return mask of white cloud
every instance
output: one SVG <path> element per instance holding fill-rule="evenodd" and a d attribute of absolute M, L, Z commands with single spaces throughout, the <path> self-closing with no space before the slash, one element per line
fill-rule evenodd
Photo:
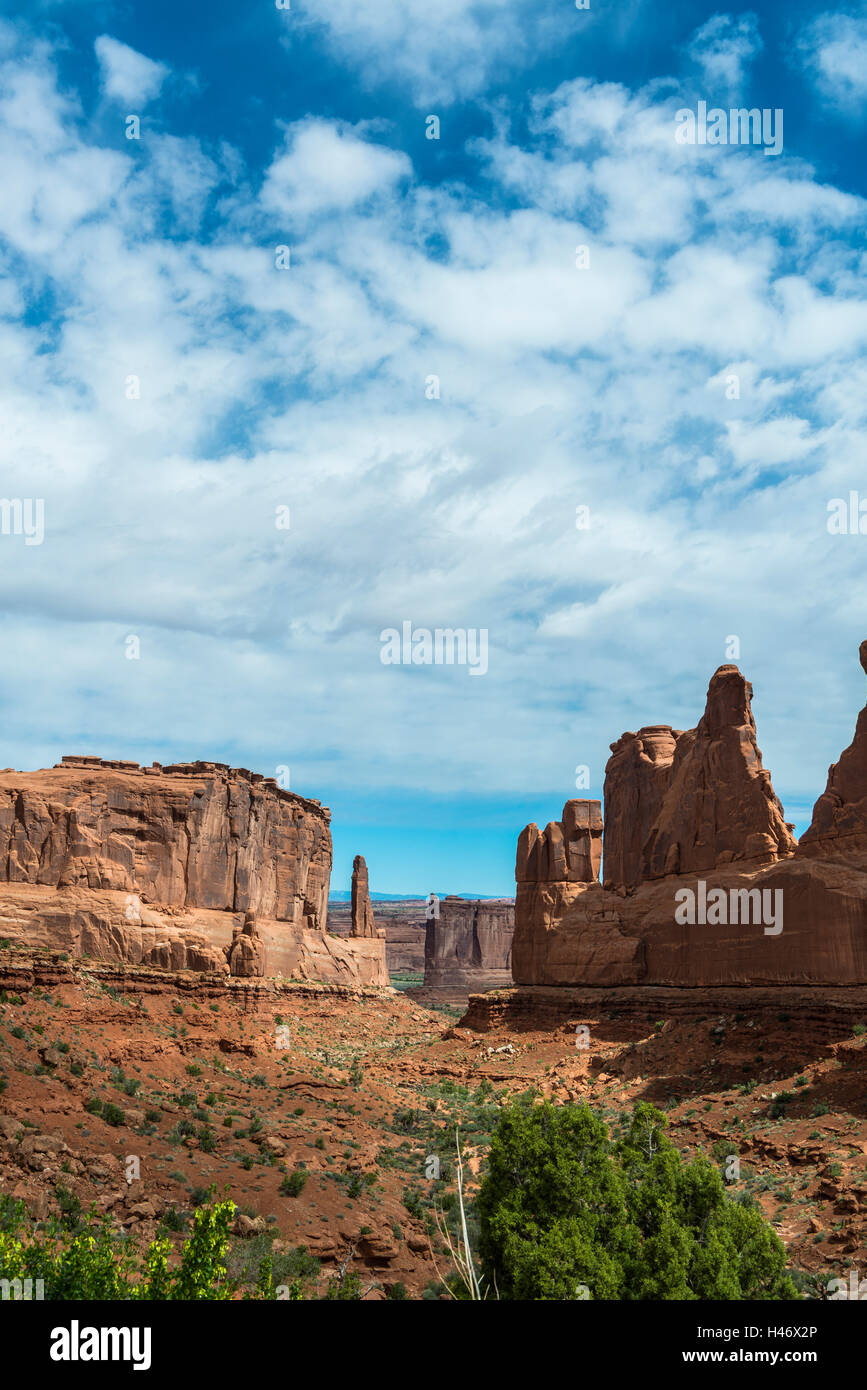
<path fill-rule="evenodd" d="M 394 185 L 411 174 L 412 167 L 407 155 L 364 140 L 350 127 L 320 119 L 311 118 L 291 126 L 286 133 L 284 148 L 275 158 L 267 171 L 261 194 L 263 207 L 292 218 L 345 210 L 365 201 L 376 193 L 391 190 Z"/>
<path fill-rule="evenodd" d="M 141 108 L 158 95 L 169 72 L 168 66 L 153 60 L 108 35 L 100 35 L 94 45 L 99 65 L 102 90 L 108 99 L 119 104 Z"/>
<path fill-rule="evenodd" d="M 803 28 L 796 49 L 803 65 L 823 98 L 830 104 L 850 113 L 863 113 L 867 99 L 867 17 L 825 12 Z"/>
<path fill-rule="evenodd" d="M 564 40 L 594 22 L 595 15 L 549 0 L 449 0 L 378 0 L 373 4 L 361 4 L 354 0 L 319 0 L 311 17 L 320 26 L 332 51 L 367 82 L 397 82 L 407 87 L 419 105 L 453 102 L 477 96 L 492 79 L 531 60 L 532 55 Z"/>
<path fill-rule="evenodd" d="M 575 763 L 590 762 L 598 786 L 611 739 L 641 722 L 695 723 L 706 681 L 734 632 L 759 695 L 760 739 L 778 788 L 816 794 L 852 723 L 859 624 L 861 557 L 857 539 L 828 536 L 826 501 L 856 486 L 867 436 L 863 365 L 867 311 L 857 229 L 864 204 L 783 160 L 771 177 L 760 151 L 684 150 L 673 141 L 673 107 L 658 95 L 580 80 L 528 103 L 535 126 L 520 142 L 505 127 L 472 149 L 484 179 L 429 188 L 413 182 L 407 157 L 354 128 L 308 119 L 281 135 L 260 190 L 236 151 L 203 149 L 195 140 L 153 136 L 134 152 L 102 148 L 42 57 L 10 56 L 0 74 L 0 155 L 15 168 L 0 215 L 20 289 L 0 327 L 3 495 L 46 499 L 46 540 L 37 548 L 0 536 L 5 734 L 16 761 L 37 766 L 57 757 L 56 730 L 72 731 L 79 746 L 137 756 L 218 756 L 264 770 L 287 762 L 297 788 L 419 786 L 436 793 L 571 788 Z M 490 673 L 475 681 L 458 669 L 382 667 L 378 633 L 402 623 L 489 628 Z M 292 270 L 275 270 L 273 244 L 292 233 Z M 142 661 L 124 660 L 126 634 L 142 637 Z M 291 530 L 274 527 L 277 505 L 291 506 Z M 590 246 L 590 270 L 575 268 L 575 245 Z M 575 529 L 576 505 L 590 506 L 590 530 Z M 725 394 L 730 372 L 741 378 L 738 399 Z M 424 394 L 431 375 L 440 378 L 440 399 Z M 784 484 L 767 476 L 796 463 Z"/>
<path fill-rule="evenodd" d="M 750 12 L 736 17 L 724 14 L 714 15 L 695 31 L 687 47 L 687 54 L 696 63 L 709 90 L 717 97 L 736 94 L 742 87 L 750 64 L 763 48 L 756 16 Z"/>

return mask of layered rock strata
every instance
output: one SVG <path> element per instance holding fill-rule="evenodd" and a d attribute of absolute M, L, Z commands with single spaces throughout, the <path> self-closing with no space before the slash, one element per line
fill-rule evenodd
<path fill-rule="evenodd" d="M 388 984 L 382 943 L 334 943 L 326 936 L 328 891 L 332 858 L 329 811 L 318 802 L 281 789 L 273 779 L 218 763 L 196 762 L 144 768 L 126 761 L 70 755 L 54 768 L 28 773 L 0 770 L 0 935 L 60 945 L 74 954 L 182 970 L 229 969 L 225 949 L 242 930 L 245 914 L 255 914 L 258 923 L 249 943 L 239 948 L 239 968 L 254 976 L 267 966 L 274 973 L 350 983 Z M 311 976 L 314 960 L 323 973 Z"/>

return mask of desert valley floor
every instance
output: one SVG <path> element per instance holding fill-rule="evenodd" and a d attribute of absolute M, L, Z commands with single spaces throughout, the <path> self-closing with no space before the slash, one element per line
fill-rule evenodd
<path fill-rule="evenodd" d="M 25 1199 L 34 1215 L 73 1214 L 93 1204 L 139 1244 L 167 1230 L 179 1244 L 189 1229 L 190 1211 L 212 1185 L 239 1205 L 229 1271 L 251 1270 L 270 1247 L 276 1272 L 301 1276 L 313 1297 L 348 1268 L 360 1272 L 366 1299 L 437 1297 L 451 1265 L 438 1227 L 453 1204 L 455 1126 L 459 1126 L 471 1193 L 500 1105 L 529 1089 L 560 1104 L 587 1100 L 614 1125 L 638 1098 L 667 1110 L 673 1140 L 686 1154 L 704 1150 L 724 1168 L 730 1154 L 741 1160 L 733 1191 L 751 1190 L 779 1234 L 808 1294 L 864 1259 L 867 1228 L 867 998 L 861 990 L 769 990 L 744 1013 L 737 1008 L 737 991 L 698 1001 L 689 991 L 586 991 L 557 1012 L 530 1030 L 508 1014 L 508 992 L 473 1001 L 465 1027 L 455 1006 L 425 1007 L 390 989 L 220 979 L 65 958 L 63 953 L 19 945 L 0 950 L 0 1084 L 5 1083 L 0 1121 L 0 1190 Z M 590 1047 L 575 1046 L 579 1024 L 590 1028 Z M 431 1156 L 440 1158 L 440 1180 L 429 1177 Z"/>

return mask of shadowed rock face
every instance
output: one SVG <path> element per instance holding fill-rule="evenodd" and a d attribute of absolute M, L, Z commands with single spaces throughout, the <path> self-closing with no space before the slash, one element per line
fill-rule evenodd
<path fill-rule="evenodd" d="M 426 926 L 424 988 L 464 991 L 497 988 L 511 983 L 511 951 L 514 926 L 514 904 L 509 900 L 475 901 L 449 896 L 439 901 L 439 916 L 428 920 Z"/>
<path fill-rule="evenodd" d="M 356 938 L 375 938 L 377 934 L 369 891 L 368 870 L 363 856 L 356 856 L 354 860 L 351 884 L 351 907 L 352 923 L 350 936 Z"/>
<path fill-rule="evenodd" d="M 811 824 L 799 842 L 798 855 L 811 858 L 824 858 L 839 862 L 857 863 L 860 867 L 867 868 L 867 705 L 859 713 L 852 742 L 842 753 L 838 762 L 831 765 L 825 790 L 815 803 Z M 867 673 L 867 640 L 859 648 L 860 665 Z"/>
<path fill-rule="evenodd" d="M 532 883 L 519 869 L 512 971 L 516 983 L 532 985 L 650 985 L 867 984 L 867 708 L 860 714 L 853 742 L 829 773 L 828 787 L 816 805 L 812 826 L 798 847 L 761 761 L 751 707 L 752 688 L 735 666 L 722 666 L 710 681 L 705 712 L 696 729 L 685 732 L 652 725 L 613 744 L 605 782 L 604 886 L 553 876 Z M 722 919 L 683 917 L 684 889 L 695 902 L 712 893 L 726 905 Z M 530 826 L 519 841 L 518 866 L 525 863 L 540 835 Z M 867 642 L 860 656 L 867 670 Z"/>

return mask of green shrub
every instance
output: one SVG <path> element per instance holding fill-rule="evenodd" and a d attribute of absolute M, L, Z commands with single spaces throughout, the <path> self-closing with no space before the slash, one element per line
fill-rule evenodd
<path fill-rule="evenodd" d="M 800 1295 L 785 1274 L 785 1247 L 754 1206 L 730 1200 L 715 1165 L 702 1156 L 686 1164 L 665 1134 L 667 1118 L 647 1103 L 637 1104 L 623 1138 L 612 1140 L 603 1121 L 585 1105 L 557 1107 L 549 1104 L 515 1104 L 502 1114 L 493 1137 L 477 1205 L 480 1225 L 479 1250 L 485 1280 L 503 1299 L 572 1300 L 588 1291 L 592 1300 L 797 1299 Z"/>
<path fill-rule="evenodd" d="M 113 1237 L 106 1221 L 75 1233 L 58 1228 L 45 1233 L 23 1231 L 23 1214 L 18 1212 L 12 1229 L 0 1233 L 0 1279 L 43 1279 L 48 1298 L 64 1301 L 149 1300 L 227 1300 L 237 1291 L 228 1276 L 225 1262 L 236 1205 L 226 1201 L 198 1208 L 194 1214 L 192 1233 L 183 1248 L 179 1264 L 170 1270 L 171 1241 L 162 1237 L 152 1242 L 141 1259 Z M 264 1296 L 256 1290 L 249 1297 Z M 168 1213 L 163 1225 L 169 1225 Z"/>
<path fill-rule="evenodd" d="M 284 1176 L 280 1185 L 280 1189 L 281 1194 L 294 1197 L 298 1196 L 303 1190 L 306 1184 L 308 1178 L 308 1174 L 306 1170 L 302 1168 L 297 1168 L 292 1173 Z"/>

